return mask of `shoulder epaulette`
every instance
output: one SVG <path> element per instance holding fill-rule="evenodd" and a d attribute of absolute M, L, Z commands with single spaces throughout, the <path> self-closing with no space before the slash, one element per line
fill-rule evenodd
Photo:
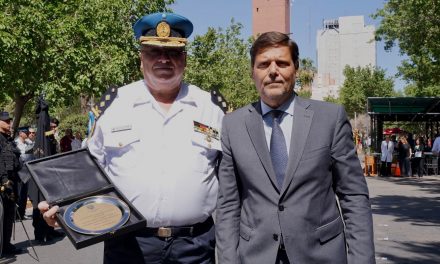
<path fill-rule="evenodd" d="M 94 113 L 95 117 L 95 121 L 99 119 L 99 117 L 103 115 L 105 111 L 111 104 L 116 97 L 117 95 L 118 88 L 115 86 L 111 86 L 101 97 L 99 102 L 93 107 L 92 108 L 92 112 Z"/>
<path fill-rule="evenodd" d="M 88 136 L 89 138 L 93 135 L 96 122 L 104 113 L 107 108 L 109 107 L 116 97 L 118 92 L 118 88 L 115 86 L 110 86 L 107 90 L 101 97 L 98 103 L 91 107 L 91 112 L 93 113 L 93 117 L 89 117 L 89 127 Z"/>
<path fill-rule="evenodd" d="M 223 96 L 219 91 L 218 88 L 215 88 L 211 89 L 211 101 L 216 105 L 220 107 L 222 111 L 226 114 L 228 112 L 229 108 L 228 109 L 228 104 Z"/>

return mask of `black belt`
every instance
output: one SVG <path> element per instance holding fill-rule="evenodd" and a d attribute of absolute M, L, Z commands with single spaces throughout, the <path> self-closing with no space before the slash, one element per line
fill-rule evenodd
<path fill-rule="evenodd" d="M 212 227 L 214 223 L 212 217 L 210 217 L 202 223 L 198 223 L 194 225 L 189 226 L 171 227 L 164 227 L 152 228 L 148 227 L 136 232 L 136 236 L 156 236 L 161 238 L 178 237 L 189 236 L 193 237 L 201 234 L 206 232 Z"/>

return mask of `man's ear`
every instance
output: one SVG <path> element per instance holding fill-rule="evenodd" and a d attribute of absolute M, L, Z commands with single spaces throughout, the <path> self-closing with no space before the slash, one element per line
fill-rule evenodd
<path fill-rule="evenodd" d="M 143 71 L 143 65 L 142 54 L 141 53 L 139 54 L 140 58 L 140 69 L 142 73 Z"/>
<path fill-rule="evenodd" d="M 184 67 L 188 66 L 187 65 L 187 53 L 188 52 L 184 51 Z"/>

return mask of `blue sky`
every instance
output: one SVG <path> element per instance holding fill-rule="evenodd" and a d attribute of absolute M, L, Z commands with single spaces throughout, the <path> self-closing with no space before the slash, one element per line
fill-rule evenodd
<path fill-rule="evenodd" d="M 300 50 L 300 56 L 304 58 L 308 57 L 312 59 L 316 66 L 316 33 L 318 29 L 322 28 L 322 20 L 336 18 L 343 16 L 363 15 L 365 19 L 365 24 L 378 26 L 380 21 L 374 20 L 370 17 L 376 10 L 382 8 L 385 0 L 295 0 L 291 2 L 291 32 L 293 32 L 293 39 L 298 43 Z M 229 26 L 232 18 L 237 22 L 243 23 L 242 35 L 244 39 L 252 35 L 252 0 L 176 0 L 175 4 L 171 5 L 173 11 L 189 18 L 194 23 L 194 31 L 193 35 L 200 35 L 206 33 L 208 27 L 219 28 L 225 28 Z M 400 56 L 398 47 L 393 48 L 392 52 L 384 52 L 383 43 L 379 42 L 377 45 L 377 66 L 386 70 L 388 76 L 394 77 L 400 62 L 404 57 Z M 399 90 L 405 86 L 405 82 L 401 80 L 395 80 L 395 88 Z"/>

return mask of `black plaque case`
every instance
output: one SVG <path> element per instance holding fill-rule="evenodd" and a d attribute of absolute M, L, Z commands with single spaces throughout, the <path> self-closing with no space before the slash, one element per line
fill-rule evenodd
<path fill-rule="evenodd" d="M 94 158 L 87 149 L 80 149 L 43 158 L 27 162 L 26 167 L 39 189 L 45 199 L 51 206 L 58 205 L 60 209 L 57 214 L 58 221 L 60 225 L 66 233 L 77 250 L 103 241 L 110 238 L 128 233 L 146 227 L 146 220 L 128 200 L 116 187 L 111 181 L 103 169 L 98 164 Z M 130 209 L 130 216 L 127 222 L 121 227 L 113 231 L 97 235 L 85 235 L 68 228 L 63 218 L 64 213 L 67 207 L 78 200 L 95 195 L 101 195 L 117 197 L 127 204 Z"/>

